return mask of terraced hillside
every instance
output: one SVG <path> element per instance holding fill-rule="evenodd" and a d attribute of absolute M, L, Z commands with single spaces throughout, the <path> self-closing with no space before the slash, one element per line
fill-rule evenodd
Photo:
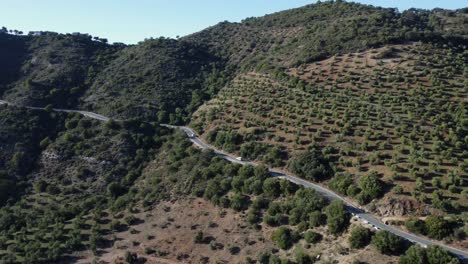
<path fill-rule="evenodd" d="M 468 206 L 466 182 L 468 175 L 466 171 L 467 151 L 465 115 L 467 110 L 466 66 L 467 54 L 458 50 L 414 43 L 409 45 L 394 45 L 362 52 L 339 55 L 322 61 L 287 70 L 288 75 L 250 72 L 239 75 L 234 81 L 220 91 L 218 96 L 199 109 L 195 115 L 192 125 L 205 135 L 206 140 L 249 159 L 263 160 L 273 166 L 282 166 L 298 152 L 305 151 L 308 145 L 319 145 L 324 153 L 329 155 L 341 172 L 331 182 L 337 191 L 356 197 L 363 205 L 375 197 L 361 197 L 351 190 L 339 186 L 343 183 L 358 182 L 362 175 L 375 174 L 385 183 L 382 187 L 389 198 L 414 201 L 405 213 L 427 214 L 427 208 L 422 204 L 429 204 L 432 209 L 453 212 L 465 212 Z"/>

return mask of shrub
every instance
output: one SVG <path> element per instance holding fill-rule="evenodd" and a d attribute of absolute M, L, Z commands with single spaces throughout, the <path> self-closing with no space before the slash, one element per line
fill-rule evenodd
<path fill-rule="evenodd" d="M 39 193 L 44 192 L 45 192 L 48 185 L 44 180 L 40 180 L 36 182 L 33 186 L 35 191 Z"/>
<path fill-rule="evenodd" d="M 134 253 L 127 251 L 125 254 L 125 261 L 130 264 L 135 263 L 138 261 L 138 257 L 136 253 Z"/>
<path fill-rule="evenodd" d="M 330 164 L 329 160 L 323 157 L 319 149 L 313 148 L 304 153 L 301 154 L 292 159 L 289 165 L 290 169 L 296 174 L 300 177 L 310 180 L 317 181 L 321 181 L 330 178 L 334 172 Z"/>
<path fill-rule="evenodd" d="M 309 227 L 314 228 L 312 227 L 317 227 L 323 224 L 324 222 L 324 218 L 322 212 L 317 210 L 317 211 L 310 212 L 308 216 L 310 218 L 308 219 Z"/>
<path fill-rule="evenodd" d="M 426 219 L 426 223 L 427 233 L 431 238 L 439 239 L 439 240 L 444 238 L 448 236 L 452 233 L 452 230 L 449 222 L 445 220 L 442 216 L 430 216 Z"/>
<path fill-rule="evenodd" d="M 424 234 L 424 236 L 427 232 L 426 227 L 426 223 L 422 220 L 416 218 L 412 218 L 408 220 L 405 225 L 408 230 L 414 233 L 420 234 Z"/>
<path fill-rule="evenodd" d="M 379 252 L 385 254 L 392 254 L 396 255 L 402 253 L 402 252 L 404 248 L 404 240 L 400 237 L 389 232 L 385 230 L 383 231 L 379 231 L 372 239 L 372 245 L 374 245 Z"/>
<path fill-rule="evenodd" d="M 282 264 L 282 263 L 281 259 L 277 256 L 272 254 L 273 255 L 270 255 L 268 262 L 268 264 Z"/>
<path fill-rule="evenodd" d="M 204 243 L 204 235 L 202 231 L 198 231 L 195 237 L 194 238 L 194 242 L 198 244 Z"/>
<path fill-rule="evenodd" d="M 322 235 L 318 233 L 311 231 L 307 232 L 306 232 L 304 236 L 305 241 L 308 243 L 314 244 L 319 242 L 322 238 Z"/>
<path fill-rule="evenodd" d="M 279 227 L 278 229 L 274 231 L 272 235 L 272 239 L 278 246 L 280 248 L 285 250 L 291 248 L 294 243 L 298 240 L 298 234 L 290 229 L 286 227 Z"/>
<path fill-rule="evenodd" d="M 413 245 L 406 251 L 404 255 L 400 257 L 399 264 L 458 264 L 461 262 L 457 258 L 447 251 L 438 246 L 430 246 L 426 249 L 420 247 L 415 245 Z"/>
<path fill-rule="evenodd" d="M 263 264 L 268 264 L 269 262 L 269 261 L 271 254 L 270 252 L 259 252 L 257 255 L 257 259 L 258 263 Z"/>
<path fill-rule="evenodd" d="M 351 232 L 349 239 L 349 241 L 350 247 L 358 249 L 359 248 L 363 248 L 368 245 L 371 240 L 372 234 L 372 232 L 368 229 L 364 227 L 358 227 L 354 228 Z"/>
<path fill-rule="evenodd" d="M 295 253 L 296 261 L 297 264 L 309 264 L 313 263 L 313 259 L 303 250 L 305 249 L 299 248 L 298 248 Z"/>
<path fill-rule="evenodd" d="M 279 197 L 281 193 L 281 188 L 279 180 L 275 178 L 269 178 L 265 180 L 263 184 L 263 191 L 267 196 L 275 198 L 275 197 Z"/>
<path fill-rule="evenodd" d="M 346 210 L 345 206 L 344 205 L 341 201 L 334 201 L 326 208 L 327 224 L 328 228 L 331 233 L 336 235 L 341 233 L 346 230 L 346 229 L 349 225 L 350 215 Z"/>
<path fill-rule="evenodd" d="M 51 184 L 46 187 L 46 192 L 52 195 L 56 195 L 60 193 L 61 192 L 60 188 L 55 185 L 54 185 Z"/>
<path fill-rule="evenodd" d="M 330 180 L 329 184 L 330 188 L 342 194 L 346 194 L 349 187 L 350 186 L 354 185 L 352 184 L 354 183 L 352 178 L 351 175 L 347 174 L 337 174 Z"/>
<path fill-rule="evenodd" d="M 248 223 L 252 225 L 257 223 L 260 222 L 261 218 L 261 215 L 259 211 L 255 210 L 253 209 L 254 208 L 250 209 L 247 215 L 246 219 Z"/>
<path fill-rule="evenodd" d="M 130 226 L 136 224 L 138 219 L 134 216 L 132 215 L 130 215 L 126 217 L 125 218 L 124 220 L 126 224 Z"/>
<path fill-rule="evenodd" d="M 460 262 L 457 258 L 447 251 L 438 246 L 430 246 L 426 249 L 427 261 L 428 259 L 428 264 L 446 264 L 444 263 L 451 264 L 459 264 Z"/>
<path fill-rule="evenodd" d="M 239 247 L 234 245 L 230 245 L 228 248 L 228 250 L 230 253 L 230 254 L 234 255 L 239 253 L 240 252 L 240 248 Z"/>
<path fill-rule="evenodd" d="M 427 263 L 427 259 L 426 252 L 424 249 L 419 246 L 415 245 L 413 245 L 406 251 L 404 255 L 400 257 L 399 262 L 399 264 L 425 264 Z"/>
<path fill-rule="evenodd" d="M 366 204 L 372 200 L 373 199 L 380 197 L 383 193 L 383 184 L 374 172 L 370 174 L 365 176 L 362 176 L 359 180 L 359 186 L 362 191 L 358 196 L 360 196 L 359 202 L 362 204 Z"/>
<path fill-rule="evenodd" d="M 249 204 L 249 198 L 246 196 L 238 193 L 233 196 L 231 202 L 231 208 L 237 211 L 241 211 L 247 209 Z"/>
<path fill-rule="evenodd" d="M 125 188 L 120 185 L 120 184 L 116 182 L 113 182 L 109 184 L 107 189 L 110 196 L 114 198 L 118 197 L 124 194 L 126 190 L 125 189 Z"/>

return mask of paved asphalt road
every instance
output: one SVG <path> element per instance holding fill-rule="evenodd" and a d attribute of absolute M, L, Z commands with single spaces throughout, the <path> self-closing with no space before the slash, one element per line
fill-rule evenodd
<path fill-rule="evenodd" d="M 437 245 L 442 247 L 456 255 L 461 259 L 465 261 L 468 260 L 468 252 L 457 249 L 443 244 L 437 241 L 431 240 L 408 233 L 387 225 L 366 212 L 358 206 L 352 204 L 343 197 L 321 186 L 302 179 L 292 175 L 288 175 L 278 171 L 270 170 L 270 172 L 273 176 L 278 177 L 308 188 L 312 188 L 325 197 L 330 200 L 340 200 L 346 205 L 348 210 L 356 216 L 363 222 L 373 226 L 376 230 L 386 230 L 406 239 L 411 242 L 419 244 L 424 247 L 431 245 Z M 161 124 L 162 126 L 174 129 L 179 129 L 185 132 L 191 141 L 197 146 L 203 149 L 211 149 L 219 156 L 231 162 L 243 165 L 252 165 L 254 166 L 259 165 L 253 162 L 240 160 L 233 156 L 217 149 L 199 139 L 194 131 L 187 127 L 181 126 L 176 126 Z M 106 122 L 110 120 L 110 118 L 91 112 L 76 110 L 58 109 L 54 109 L 52 111 L 72 113 L 78 113 L 97 120 Z M 26 108 L 36 110 L 43 110 L 46 108 L 34 107 L 24 107 Z M 5 104 L 11 104 L 0 99 L 0 105 Z"/>
<path fill-rule="evenodd" d="M 344 198 L 334 192 L 319 185 L 310 182 L 292 175 L 288 175 L 278 171 L 270 170 L 270 172 L 273 176 L 281 178 L 303 186 L 307 188 L 312 188 L 325 197 L 330 200 L 341 200 L 347 207 L 347 209 L 365 223 L 370 225 L 377 230 L 386 230 L 403 238 L 411 242 L 416 243 L 424 247 L 431 245 L 437 245 L 442 247 L 456 255 L 463 260 L 468 260 L 468 252 L 463 251 L 443 244 L 437 241 L 434 241 L 405 232 L 383 223 L 364 210 L 348 201 Z M 185 132 L 191 141 L 197 146 L 203 149 L 209 149 L 214 150 L 215 154 L 231 162 L 246 165 L 250 164 L 254 166 L 259 165 L 253 162 L 239 160 L 235 157 L 222 151 L 218 150 L 212 146 L 207 144 L 198 138 L 193 130 L 187 127 L 162 124 L 162 126 L 174 129 L 179 129 Z"/>
<path fill-rule="evenodd" d="M 59 112 L 74 113 L 78 113 L 84 116 L 86 116 L 97 120 L 106 122 L 110 120 L 110 118 L 91 112 L 84 111 L 78 110 L 58 109 L 55 109 L 54 107 L 53 111 Z M 36 107 L 24 106 L 20 106 L 28 109 L 37 110 L 45 110 L 45 108 L 43 107 Z M 0 100 L 0 105 L 4 104 L 8 104 L 15 105 L 3 100 Z"/>

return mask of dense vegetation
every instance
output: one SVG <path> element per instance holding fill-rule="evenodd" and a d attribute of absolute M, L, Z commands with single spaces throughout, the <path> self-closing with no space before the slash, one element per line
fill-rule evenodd
<path fill-rule="evenodd" d="M 48 139 L 55 138 L 58 132 L 61 128 L 60 122 L 64 119 L 60 115 L 45 113 L 47 112 L 37 112 L 27 111 L 10 107 L 0 106 L 0 182 L 0 204 L 4 204 L 9 198 L 13 198 L 22 192 L 26 180 L 26 175 L 30 172 L 41 152 L 44 143 L 43 140 Z"/>
<path fill-rule="evenodd" d="M 321 3 L 314 4 L 257 18 L 249 18 L 239 23 L 224 22 L 195 34 L 186 38 L 192 41 L 210 45 L 212 50 L 221 57 L 227 57 L 232 63 L 239 64 L 249 67 L 266 68 L 275 67 L 289 67 L 325 58 L 337 54 L 357 51 L 386 44 L 399 43 L 410 41 L 420 41 L 464 43 L 468 34 L 464 24 L 465 14 L 462 9 L 457 11 L 437 10 L 431 11 L 411 9 L 401 13 L 391 8 L 381 8 L 354 3 L 347 3 L 343 1 L 326 1 Z"/>
<path fill-rule="evenodd" d="M 145 165 L 159 147 L 165 130 L 157 126 L 136 121 L 102 123 L 76 115 L 61 115 L 44 111 L 27 111 L 3 106 L 0 114 L 2 126 L 0 132 L 4 163 L 1 182 L 2 194 L 2 203 L 9 202 L 0 209 L 0 254 L 5 262 L 9 263 L 15 260 L 28 263 L 57 259 L 65 254 L 81 249 L 85 246 L 93 248 L 100 244 L 100 232 L 96 223 L 96 230 L 87 228 L 86 217 L 93 211 L 94 219 L 100 219 L 100 210 L 110 207 L 114 198 L 126 193 L 141 173 Z"/>
<path fill-rule="evenodd" d="M 2 61 L 0 68 L 4 74 L 0 80 L 0 96 L 8 101 L 21 105 L 44 107 L 50 105 L 60 108 L 84 108 L 118 118 L 133 118 L 137 117 L 152 121 L 179 123 L 186 122 L 186 117 L 207 99 L 214 95 L 217 91 L 229 78 L 232 67 L 224 64 L 222 60 L 209 53 L 201 46 L 189 42 L 161 38 L 147 40 L 135 46 L 127 46 L 120 44 L 109 45 L 101 39 L 97 40 L 86 34 L 71 34 L 63 35 L 51 32 L 40 32 L 25 36 L 8 34 L 0 31 L 0 54 Z"/>

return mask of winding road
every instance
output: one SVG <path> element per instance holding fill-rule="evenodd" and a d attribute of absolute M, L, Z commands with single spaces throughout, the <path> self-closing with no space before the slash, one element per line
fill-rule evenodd
<path fill-rule="evenodd" d="M 449 246 L 437 241 L 432 240 L 409 233 L 400 230 L 391 226 L 385 224 L 358 206 L 353 204 L 345 198 L 330 190 L 324 187 L 305 180 L 295 176 L 286 174 L 275 170 L 270 170 L 270 174 L 275 177 L 281 178 L 305 187 L 314 189 L 329 200 L 338 200 L 343 202 L 351 213 L 366 224 L 372 225 L 375 230 L 386 230 L 407 240 L 425 247 L 432 245 L 437 245 L 451 252 L 464 261 L 468 260 L 468 252 Z M 248 165 L 257 166 L 258 164 L 254 162 L 241 160 L 232 155 L 219 150 L 201 140 L 191 128 L 183 126 L 176 126 L 164 124 L 160 125 L 169 128 L 182 130 L 188 137 L 191 142 L 199 148 L 213 150 L 215 154 L 231 162 L 243 165 Z M 77 113 L 96 120 L 107 122 L 110 118 L 91 112 L 78 110 L 58 109 L 51 109 L 56 112 Z M 20 106 L 28 109 L 37 110 L 44 110 L 47 108 L 36 107 Z M 15 105 L 3 100 L 0 100 L 0 105 L 5 104 Z"/>
<path fill-rule="evenodd" d="M 53 108 L 52 111 L 59 112 L 73 113 L 77 113 L 90 118 L 106 122 L 110 120 L 110 118 L 91 112 L 78 110 L 61 109 Z M 15 104 L 13 104 L 3 100 L 0 100 L 0 105 L 4 104 L 13 105 L 20 107 L 23 107 L 27 109 L 36 110 L 46 110 L 46 108 L 44 107 L 39 107 L 23 106 L 19 106 Z"/>
<path fill-rule="evenodd" d="M 284 179 L 307 188 L 312 188 L 325 197 L 330 200 L 338 200 L 343 202 L 352 214 L 366 224 L 370 225 L 377 230 L 386 230 L 411 242 L 418 244 L 423 247 L 426 247 L 430 245 L 437 245 L 451 252 L 463 260 L 468 260 L 468 252 L 463 251 L 449 246 L 442 243 L 412 234 L 403 231 L 383 223 L 381 221 L 365 211 L 358 206 L 353 204 L 345 198 L 326 188 L 295 176 L 286 174 L 275 170 L 269 170 L 272 176 Z M 239 160 L 234 156 L 219 150 L 201 140 L 192 129 L 182 126 L 175 126 L 164 124 L 160 125 L 172 129 L 180 129 L 187 135 L 191 142 L 200 148 L 213 150 L 215 154 L 231 162 L 243 165 L 250 165 L 257 166 L 258 164 L 254 162 Z"/>

